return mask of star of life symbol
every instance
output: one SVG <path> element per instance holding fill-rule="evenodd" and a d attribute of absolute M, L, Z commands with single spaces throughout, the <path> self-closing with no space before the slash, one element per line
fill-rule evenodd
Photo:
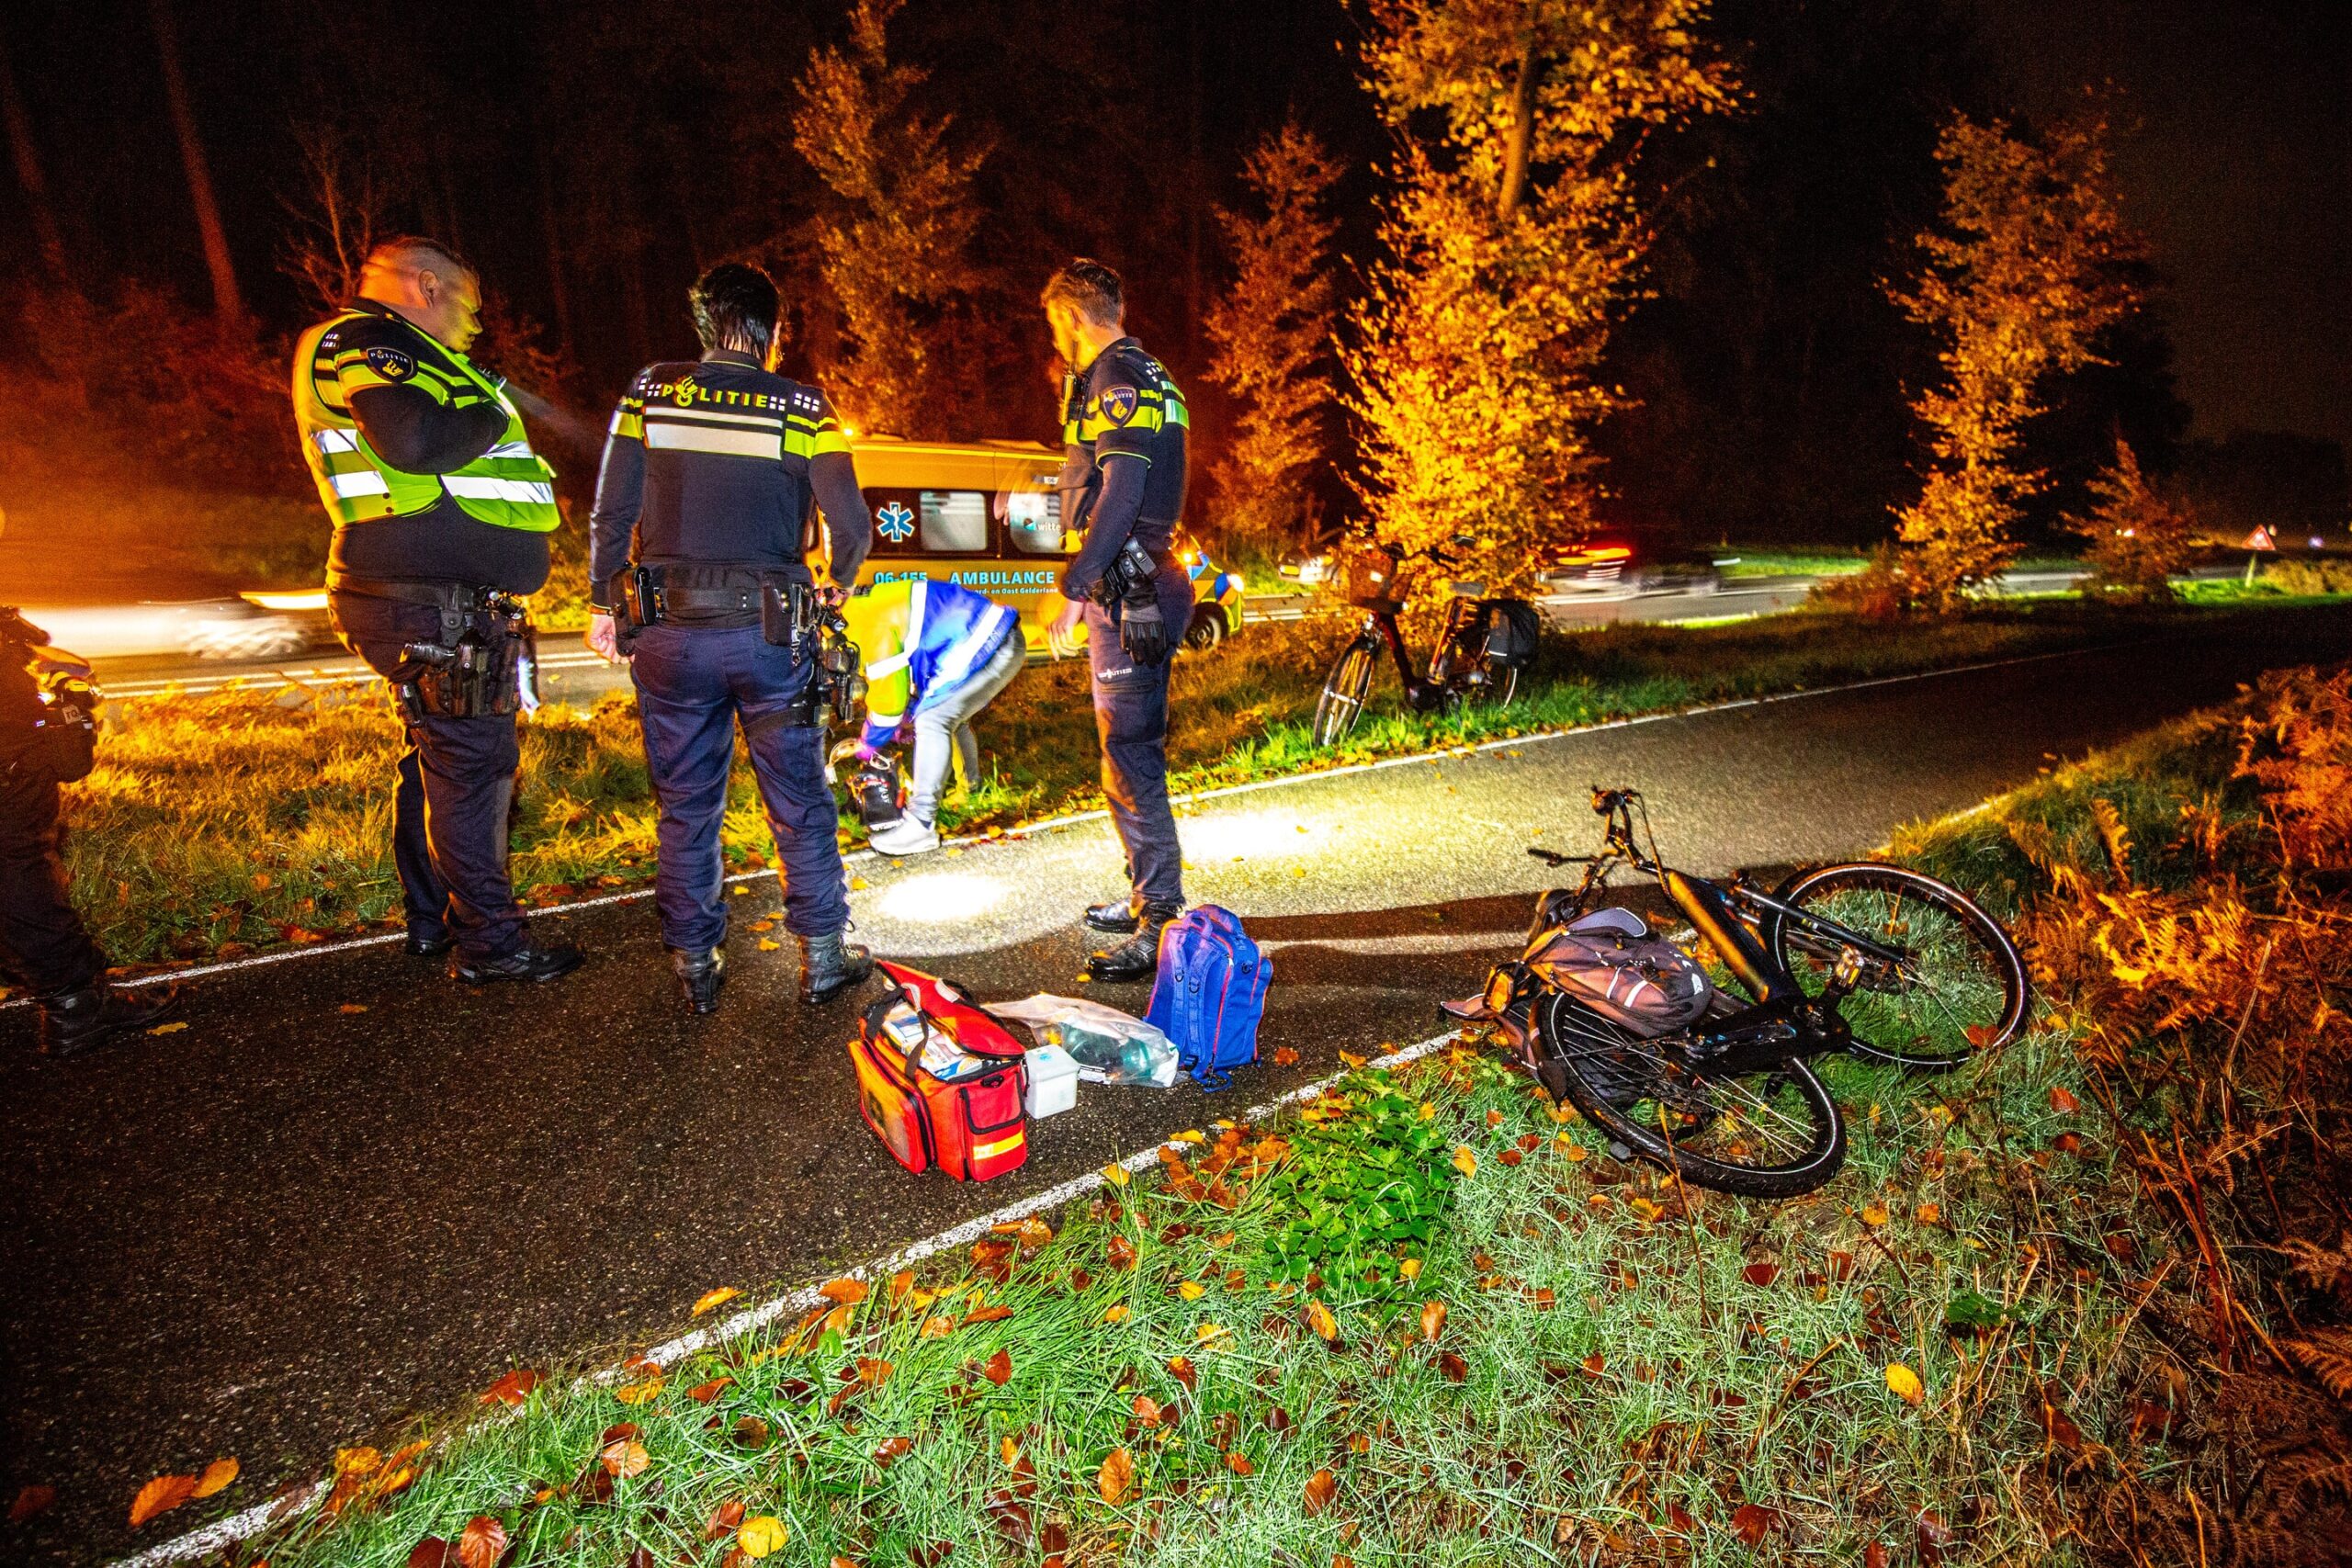
<path fill-rule="evenodd" d="M 882 507 L 876 514 L 876 529 L 885 539 L 894 544 L 903 542 L 913 535 L 915 523 L 914 513 L 902 503 L 892 502 Z"/>

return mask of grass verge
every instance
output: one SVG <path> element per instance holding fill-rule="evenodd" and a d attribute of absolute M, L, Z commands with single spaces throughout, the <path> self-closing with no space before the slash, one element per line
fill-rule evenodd
<path fill-rule="evenodd" d="M 390 859 L 390 781 L 401 735 L 376 691 L 283 686 L 112 704 L 95 773 L 69 790 L 68 862 L 76 903 L 118 963 L 191 960 L 378 927 L 399 913 L 399 891 Z M 2219 612 L 2189 608 L 2121 621 L 2066 603 L 1989 609 L 1978 616 L 1888 630 L 1837 615 L 1807 613 L 1701 628 L 1620 626 L 1547 638 L 1543 660 L 1510 708 L 1475 706 L 1440 716 L 1396 712 L 1391 677 L 1375 688 L 1374 707 L 1344 748 L 1323 751 L 1310 745 L 1307 728 L 1324 669 L 1351 628 L 1339 618 L 1253 626 L 1215 655 L 1180 660 L 1175 677 L 1171 777 L 1179 792 L 1219 787 L 1402 753 L 1574 727 L 1709 703 L 2108 642 L 2189 623 Z M 650 875 L 655 816 L 633 705 L 624 696 L 585 712 L 557 706 L 526 724 L 513 870 L 526 897 L 545 904 Z M 981 718 L 986 775 L 946 803 L 942 825 L 964 833 L 1001 829 L 1101 805 L 1091 700 L 1082 661 L 1032 668 Z M 723 834 L 731 864 L 761 866 L 769 847 L 746 767 L 739 766 Z"/>
<path fill-rule="evenodd" d="M 1367 1070 L 1272 1127 L 1209 1127 L 1144 1178 L 890 1280 L 837 1281 L 811 1312 L 661 1367 L 637 1359 L 600 1381 L 567 1369 L 520 1370 L 484 1396 L 513 1408 L 401 1431 L 337 1456 L 331 1505 L 248 1549 L 278 1565 L 442 1562 L 443 1543 L 501 1539 L 534 1563 L 722 1563 L 1005 1562 L 1223 1563 L 1860 1561 L 1873 1548 L 1986 1562 L 2066 1555 L 2037 1506 L 2045 1424 L 2018 1394 L 2060 1371 L 2096 1385 L 2130 1300 L 2102 1279 L 2050 1265 L 2060 1243 L 2097 1244 L 2083 1211 L 2027 1201 L 2007 1167 L 2065 1126 L 2051 1090 L 2073 1080 L 2072 1052 L 2045 1035 L 1958 1081 L 1909 1085 L 1873 1068 L 1836 1069 L 1856 1124 L 1849 1170 L 1815 1199 L 1762 1205 L 1696 1192 L 1619 1164 L 1492 1056 L 1464 1047 L 1393 1070 Z"/>
<path fill-rule="evenodd" d="M 2073 1034 L 2139 1219 L 2138 1236 L 2105 1237 L 2079 1264 L 2117 1276 L 2132 1297 L 2128 1333 L 2113 1353 L 2129 1421 L 2071 1435 L 2068 1483 L 2085 1536 L 2111 1562 L 2227 1563 L 2263 1568 L 2343 1562 L 2352 1529 L 2352 671 L 2273 671 L 2240 700 L 2063 769 L 1973 815 L 1907 837 L 1905 847 L 1934 867 L 1994 886 L 2016 907 L 2022 946 Z"/>

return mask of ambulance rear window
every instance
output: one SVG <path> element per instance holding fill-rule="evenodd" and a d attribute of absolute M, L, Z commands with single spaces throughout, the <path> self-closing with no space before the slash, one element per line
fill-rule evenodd
<path fill-rule="evenodd" d="M 982 551 L 989 547 L 989 500 L 985 492 L 960 491 L 926 491 L 920 492 L 920 514 L 922 548 L 928 553 L 967 553 Z"/>

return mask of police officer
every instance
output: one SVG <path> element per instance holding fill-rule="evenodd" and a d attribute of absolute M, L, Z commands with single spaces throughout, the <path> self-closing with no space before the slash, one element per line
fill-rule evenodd
<path fill-rule="evenodd" d="M 121 1032 L 151 1024 L 169 1010 L 169 1000 L 136 999 L 105 985 L 106 960 L 66 899 L 66 874 L 59 856 L 61 784 L 85 776 L 91 767 L 95 700 L 86 662 L 47 645 L 47 635 L 11 608 L 0 607 L 0 968 L 31 990 L 40 1009 L 40 1050 L 58 1056 L 77 1054 Z"/>
<path fill-rule="evenodd" d="M 871 954 L 843 939 L 850 919 L 833 795 L 826 779 L 813 674 L 820 617 L 841 604 L 870 546 L 871 521 L 842 430 L 823 393 L 769 368 L 780 302 L 774 282 L 757 267 L 729 262 L 707 270 L 689 294 L 703 358 L 646 367 L 621 400 L 607 438 L 593 518 L 591 649 L 607 660 L 629 659 L 659 814 L 656 907 L 685 1005 L 696 1015 L 715 1011 L 724 975 L 727 920 L 719 835 L 740 721 L 777 852 L 789 931 L 799 945 L 802 1002 L 823 1004 L 871 974 Z M 817 589 L 805 558 L 815 541 L 813 499 L 830 531 L 830 585 Z"/>
<path fill-rule="evenodd" d="M 1087 630 L 1104 793 L 1126 858 L 1130 895 L 1084 911 L 1088 926 L 1128 940 L 1091 954 L 1086 977 L 1099 981 L 1137 981 L 1155 972 L 1159 932 L 1182 908 L 1181 850 L 1166 785 L 1166 747 L 1170 640 L 1182 633 L 1193 601 L 1190 581 L 1172 543 L 1186 495 L 1188 417 L 1183 397 L 1165 369 L 1124 331 L 1124 289 L 1118 275 L 1098 262 L 1080 257 L 1053 275 L 1041 297 L 1056 348 L 1069 371 L 1065 390 L 1065 467 L 1058 481 L 1065 526 L 1082 531 L 1084 540 L 1059 580 L 1068 604 L 1047 630 L 1057 654 L 1082 616 Z"/>
<path fill-rule="evenodd" d="M 543 406 L 464 357 L 481 329 L 479 279 L 446 245 L 405 237 L 378 245 L 367 260 L 356 300 L 300 340 L 293 367 L 293 397 L 305 457 L 334 527 L 328 566 L 331 617 L 345 644 L 397 688 L 411 743 L 399 766 L 393 851 L 406 907 L 408 953 L 428 958 L 455 951 L 450 971 L 463 981 L 549 981 L 577 969 L 583 956 L 572 944 L 534 945 L 511 886 L 507 861 L 509 818 L 519 757 L 517 671 L 529 634 L 516 597 L 537 590 L 549 573 L 548 536 L 559 525 L 550 469 L 533 451 L 516 405 Z"/>

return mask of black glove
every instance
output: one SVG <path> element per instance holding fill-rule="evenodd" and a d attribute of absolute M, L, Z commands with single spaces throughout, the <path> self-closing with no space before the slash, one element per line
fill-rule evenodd
<path fill-rule="evenodd" d="M 1149 595 L 1148 583 L 1146 597 L 1123 600 L 1121 607 L 1120 632 L 1121 644 L 1136 666 L 1154 669 L 1167 660 L 1170 649 L 1168 628 L 1155 595 Z"/>

